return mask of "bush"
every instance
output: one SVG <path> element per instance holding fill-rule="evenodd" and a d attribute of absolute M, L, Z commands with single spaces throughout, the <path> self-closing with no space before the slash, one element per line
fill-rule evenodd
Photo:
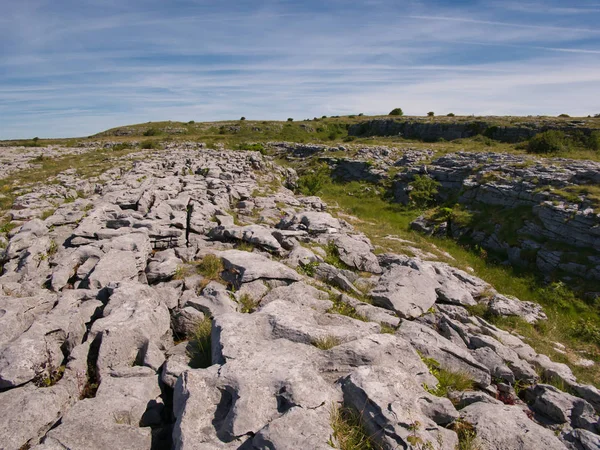
<path fill-rule="evenodd" d="M 359 113 L 358 116 L 360 117 L 364 116 L 364 113 Z"/>
<path fill-rule="evenodd" d="M 144 132 L 143 135 L 147 137 L 151 136 L 155 136 L 159 134 L 160 134 L 160 132 L 157 128 L 151 127 Z"/>
<path fill-rule="evenodd" d="M 426 114 L 430 117 L 434 117 L 435 115 L 436 114 L 432 111 L 431 111 Z"/>
<path fill-rule="evenodd" d="M 243 115 L 240 119 L 241 121 L 245 121 L 246 119 Z"/>
<path fill-rule="evenodd" d="M 403 112 L 401 108 L 395 108 L 387 115 L 398 116 L 402 116 L 403 114 Z"/>
<path fill-rule="evenodd" d="M 552 153 L 569 150 L 569 144 L 566 136 L 563 132 L 555 130 L 549 130 L 536 135 L 529 140 L 527 147 L 527 151 L 531 153 Z"/>
<path fill-rule="evenodd" d="M 587 144 L 586 146 L 592 150 L 596 151 L 600 151 L 600 131 L 593 131 L 587 140 Z"/>
<path fill-rule="evenodd" d="M 159 143 L 157 141 L 151 140 L 147 140 L 142 142 L 141 141 L 140 147 L 143 149 L 159 149 L 160 147 Z"/>
<path fill-rule="evenodd" d="M 453 113 L 449 113 L 448 112 L 447 117 L 455 117 L 455 114 Z"/>
<path fill-rule="evenodd" d="M 189 125 L 195 124 L 195 122 L 196 121 L 192 120 L 188 122 L 188 126 Z"/>
<path fill-rule="evenodd" d="M 415 175 L 413 182 L 409 183 L 410 190 L 409 197 L 413 204 L 418 207 L 425 207 L 431 204 L 434 200 L 439 188 L 440 183 L 434 180 L 430 177 L 426 175 Z"/>
<path fill-rule="evenodd" d="M 300 177 L 298 181 L 298 190 L 301 194 L 309 196 L 317 195 L 325 184 L 329 181 L 329 177 L 328 170 L 326 166 L 322 166 Z"/>
<path fill-rule="evenodd" d="M 287 121 L 289 122 L 293 122 L 294 119 L 292 118 L 288 118 Z"/>
<path fill-rule="evenodd" d="M 558 117 L 564 118 L 568 118 L 571 116 L 569 115 L 564 113 L 562 115 L 561 113 Z"/>

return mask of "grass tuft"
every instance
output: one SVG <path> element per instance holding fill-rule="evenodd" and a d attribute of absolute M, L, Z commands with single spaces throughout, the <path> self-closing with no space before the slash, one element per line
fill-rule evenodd
<path fill-rule="evenodd" d="M 259 301 L 255 300 L 248 294 L 242 294 L 238 300 L 238 304 L 240 305 L 240 313 L 251 313 L 255 311 L 259 305 Z"/>
<path fill-rule="evenodd" d="M 332 447 L 337 446 L 341 450 L 381 450 L 381 447 L 369 436 L 364 428 L 361 415 L 353 409 L 345 407 L 337 408 L 334 406 L 331 411 L 330 424 L 333 431 L 333 439 L 329 443 Z"/>
<path fill-rule="evenodd" d="M 197 266 L 197 271 L 206 278 L 210 280 L 216 280 L 220 278 L 221 274 L 224 270 L 224 267 L 221 259 L 215 255 L 211 254 L 207 254 L 201 261 Z"/>
<path fill-rule="evenodd" d="M 212 319 L 206 316 L 196 326 L 191 337 L 190 336 L 188 355 L 190 358 L 189 366 L 193 368 L 207 368 L 212 364 L 211 345 Z"/>
<path fill-rule="evenodd" d="M 438 380 L 438 386 L 435 388 L 424 387 L 428 392 L 436 396 L 443 397 L 448 396 L 449 392 L 456 391 L 460 392 L 463 391 L 472 390 L 474 387 L 474 381 L 468 374 L 461 372 L 455 372 L 444 369 L 440 365 L 435 359 L 421 356 L 422 360 L 426 364 L 430 371 Z"/>
<path fill-rule="evenodd" d="M 314 339 L 311 344 L 321 350 L 328 350 L 332 348 L 341 344 L 341 340 L 335 336 L 331 335 L 327 335 L 326 337 Z"/>

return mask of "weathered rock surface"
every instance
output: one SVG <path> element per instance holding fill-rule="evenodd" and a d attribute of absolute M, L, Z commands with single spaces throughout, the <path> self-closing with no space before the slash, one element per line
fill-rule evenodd
<path fill-rule="evenodd" d="M 522 339 L 469 314 L 467 307 L 487 300 L 492 314 L 519 315 L 532 322 L 546 319 L 540 307 L 498 294 L 485 282 L 448 264 L 389 253 L 375 256 L 370 241 L 347 222 L 332 215 L 319 197 L 299 197 L 282 187 L 272 192 L 278 178 L 294 182 L 294 174 L 257 153 L 204 150 L 193 144 L 168 144 L 169 158 L 161 150 L 139 153 L 91 180 L 79 180 L 74 171 L 63 172 L 49 185 L 38 185 L 17 198 L 12 208 L 15 228 L 1 237 L 5 247 L 0 287 L 0 449 L 4 450 L 115 449 L 328 449 L 339 440 L 332 425 L 341 407 L 355 410 L 372 440 L 383 448 L 455 448 L 459 438 L 453 430 L 459 418 L 472 423 L 484 448 L 565 448 L 551 427 L 564 426 L 559 438 L 575 448 L 595 448 L 599 390 L 579 383 L 569 368 L 533 351 Z M 464 372 L 480 390 L 450 393 L 461 411 L 447 398 L 433 395 L 440 382 L 425 365 L 433 360 L 448 372 Z M 530 405 L 506 406 L 492 396 L 512 389 L 518 381 L 534 384 L 527 392 Z M 382 148 L 364 149 L 360 155 L 391 166 L 400 155 Z M 562 380 L 577 397 L 538 383 L 537 369 L 546 377 Z M 403 156 L 407 163 L 419 163 L 422 154 L 416 151 Z M 201 263 L 208 254 L 218 257 L 212 270 Z M 333 249 L 343 264 L 323 262 Z M 43 221 L 42 212 L 52 204 L 59 208 Z M 305 145 L 296 149 L 298 154 L 322 151 Z M 0 177 L 14 169 L 18 166 L 0 169 Z"/>

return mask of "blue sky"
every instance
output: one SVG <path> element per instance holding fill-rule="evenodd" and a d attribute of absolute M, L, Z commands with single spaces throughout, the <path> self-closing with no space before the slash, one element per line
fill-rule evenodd
<path fill-rule="evenodd" d="M 0 0 L 0 139 L 19 138 L 85 136 L 119 125 L 159 120 L 203 121 L 233 119 L 281 119 L 357 113 L 382 114 L 399 105 L 408 114 L 436 113 L 517 115 L 556 114 L 586 115 L 600 113 L 600 0 L 577 1 L 531 0 L 513 1 L 309 0 L 231 1 L 173 0 Z"/>

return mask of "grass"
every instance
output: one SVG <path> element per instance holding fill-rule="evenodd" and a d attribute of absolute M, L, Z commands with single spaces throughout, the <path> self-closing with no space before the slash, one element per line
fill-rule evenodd
<path fill-rule="evenodd" d="M 339 269 L 348 270 L 353 270 L 353 268 L 349 266 L 341 260 L 339 255 L 339 251 L 334 241 L 329 241 L 324 248 L 326 255 L 324 259 L 324 262 L 333 266 Z"/>
<path fill-rule="evenodd" d="M 439 260 L 464 270 L 472 268 L 474 274 L 490 284 L 502 293 L 515 296 L 521 300 L 535 302 L 542 305 L 548 317 L 547 321 L 534 327 L 526 322 L 510 318 L 495 320 L 497 326 L 524 336 L 527 343 L 538 352 L 546 354 L 554 360 L 568 364 L 581 381 L 600 387 L 600 371 L 595 367 L 585 368 L 574 365 L 575 360 L 580 356 L 600 362 L 600 346 L 596 341 L 600 324 L 598 308 L 579 299 L 573 291 L 566 287 L 558 290 L 549 286 L 534 274 L 499 264 L 475 248 L 466 247 L 449 238 L 427 237 L 410 229 L 409 224 L 425 211 L 390 203 L 381 197 L 365 192 L 365 183 L 353 182 L 345 184 L 330 182 L 322 188 L 321 197 L 336 211 L 355 216 L 358 220 L 347 219 L 354 227 L 368 236 L 379 252 L 386 251 L 410 254 L 412 248 L 438 255 Z M 553 350 L 552 342 L 562 342 L 567 348 L 567 357 Z M 521 220 L 526 211 L 516 211 L 513 220 Z M 385 239 L 388 235 L 396 236 L 411 243 Z M 443 252 L 448 253 L 453 259 L 447 258 Z M 502 213 L 491 208 L 498 216 Z"/>
<path fill-rule="evenodd" d="M 474 389 L 474 381 L 467 373 L 449 371 L 441 367 L 439 363 L 434 358 L 429 358 L 421 357 L 423 361 L 427 366 L 432 374 L 438 379 L 438 386 L 435 388 L 424 387 L 428 392 L 436 396 L 444 397 L 448 396 L 450 392 L 458 392 L 470 390 Z"/>
<path fill-rule="evenodd" d="M 202 275 L 206 278 L 210 280 L 216 280 L 220 279 L 221 273 L 225 270 L 221 259 L 215 255 L 211 254 L 207 254 L 197 265 L 197 269 L 198 273 Z"/>
<path fill-rule="evenodd" d="M 237 301 L 240 307 L 239 309 L 241 313 L 251 313 L 255 311 L 259 304 L 259 301 L 255 300 L 248 294 L 244 294 L 239 297 L 238 301 Z"/>
<path fill-rule="evenodd" d="M 190 359 L 189 365 L 193 368 L 207 368 L 212 364 L 211 345 L 212 319 L 207 316 L 197 324 L 192 334 L 189 338 L 190 348 L 188 352 Z"/>
<path fill-rule="evenodd" d="M 368 319 L 356 311 L 355 308 L 341 300 L 342 296 L 330 292 L 329 299 L 334 305 L 327 311 L 329 313 L 342 315 L 358 320 L 366 322 Z"/>
<path fill-rule="evenodd" d="M 453 431 L 457 433 L 458 438 L 459 442 L 456 450 L 483 450 L 480 441 L 477 437 L 476 432 L 474 426 L 470 423 L 461 419 L 457 419 L 457 420 L 453 422 L 450 428 Z"/>
<path fill-rule="evenodd" d="M 328 335 L 322 338 L 317 338 L 312 341 L 311 344 L 321 350 L 328 350 L 332 348 L 341 344 L 341 340 L 335 336 L 331 335 Z"/>
<path fill-rule="evenodd" d="M 23 189 L 30 189 L 38 183 L 54 183 L 56 175 L 68 169 L 76 169 L 78 177 L 86 179 L 97 176 L 118 164 L 126 166 L 121 159 L 134 152 L 139 151 L 139 149 L 127 147 L 117 150 L 109 148 L 104 148 L 83 153 L 76 156 L 70 155 L 54 158 L 42 158 L 34 169 L 28 169 L 16 172 L 0 180 L 0 213 L 11 208 L 14 201 L 21 193 Z"/>
<path fill-rule="evenodd" d="M 333 448 L 337 443 L 337 447 L 341 450 L 381 450 L 381 447 L 369 436 L 364 428 L 361 414 L 352 408 L 344 407 L 337 408 L 333 405 L 330 418 L 330 424 L 333 431 L 333 436 L 335 443 L 331 441 L 329 443 Z"/>

